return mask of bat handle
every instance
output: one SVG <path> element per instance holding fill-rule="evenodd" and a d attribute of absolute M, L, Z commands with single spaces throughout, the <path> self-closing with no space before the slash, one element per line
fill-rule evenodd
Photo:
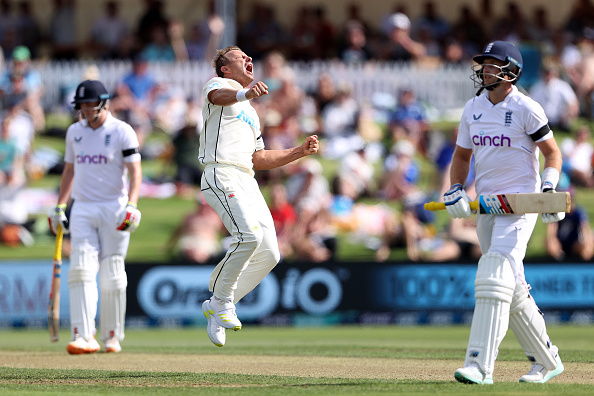
<path fill-rule="evenodd" d="M 446 209 L 445 203 L 439 202 L 429 202 L 424 204 L 424 209 L 427 210 L 431 211 L 444 210 Z M 477 210 L 479 209 L 479 205 L 478 201 L 470 201 L 469 204 L 471 209 L 473 210 Z"/>

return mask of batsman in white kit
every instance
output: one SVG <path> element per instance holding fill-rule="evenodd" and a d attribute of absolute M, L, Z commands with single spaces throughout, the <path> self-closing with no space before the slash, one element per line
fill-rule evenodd
<path fill-rule="evenodd" d="M 203 112 L 204 126 L 200 135 L 199 161 L 205 166 L 201 182 L 201 190 L 206 201 L 219 215 L 233 239 L 225 256 L 215 268 L 209 282 L 209 289 L 214 295 L 201 306 L 207 321 L 207 334 L 214 345 L 222 347 L 226 340 L 226 329 L 240 330 L 242 325 L 236 314 L 235 304 L 258 285 L 280 260 L 280 255 L 272 215 L 254 177 L 254 170 L 271 169 L 285 165 L 300 158 L 317 153 L 319 148 L 317 136 L 308 136 L 300 146 L 284 150 L 265 150 L 258 115 L 249 100 L 268 94 L 268 87 L 260 81 L 249 87 L 254 80 L 252 59 L 237 46 L 230 46 L 217 51 L 213 63 L 217 76 L 208 81 L 203 89 Z"/>
<path fill-rule="evenodd" d="M 477 96 L 467 102 L 463 112 L 450 172 L 452 187 L 444 194 L 444 202 L 451 217 L 462 218 L 470 216 L 469 199 L 462 185 L 467 178 L 472 154 L 475 159 L 476 195 L 486 194 L 555 192 L 562 163 L 561 154 L 542 108 L 538 103 L 520 92 L 515 85 L 522 72 L 522 57 L 520 52 L 511 42 L 495 41 L 488 44 L 480 55 L 475 56 L 472 78 L 478 90 Z M 455 372 L 455 378 L 462 383 L 492 384 L 495 358 L 509 325 L 532 365 L 530 371 L 519 378 L 520 382 L 543 383 L 563 372 L 564 368 L 556 346 L 552 344 L 547 332 L 543 316 L 529 292 L 530 288 L 525 279 L 523 263 L 528 243 L 538 218 L 537 213 L 505 215 L 477 213 L 477 231 L 483 256 L 479 259 L 475 282 L 475 306 L 464 366 Z M 544 223 L 556 222 L 564 218 L 565 212 L 541 214 Z M 544 171 L 540 177 L 539 151 L 544 155 Z"/>
<path fill-rule="evenodd" d="M 142 175 L 138 139 L 131 126 L 113 117 L 108 109 L 109 93 L 100 81 L 86 80 L 78 85 L 73 103 L 80 112 L 81 119 L 68 128 L 66 136 L 65 166 L 62 175 L 57 205 L 48 214 L 51 229 L 54 233 L 60 223 L 65 233 L 71 234 L 70 268 L 68 274 L 68 283 L 70 298 L 71 341 L 66 348 L 70 354 L 94 353 L 100 350 L 100 345 L 95 339 L 98 296 L 97 273 L 101 292 L 100 335 L 106 352 L 120 352 L 124 334 L 127 278 L 124 263 L 130 240 L 130 234 L 139 226 L 141 214 L 136 207 L 140 190 Z M 65 214 L 65 209 L 71 195 L 73 202 L 69 218 Z M 129 178 L 129 187 L 127 187 L 127 174 Z"/>

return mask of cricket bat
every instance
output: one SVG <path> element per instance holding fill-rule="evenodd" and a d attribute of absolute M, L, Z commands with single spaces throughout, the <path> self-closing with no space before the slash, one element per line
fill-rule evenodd
<path fill-rule="evenodd" d="M 60 286 L 61 268 L 62 260 L 61 255 L 62 249 L 63 233 L 61 225 L 58 225 L 53 264 L 53 270 L 48 310 L 48 326 L 51 342 L 56 342 L 59 340 L 60 318 Z"/>
<path fill-rule="evenodd" d="M 475 210 L 482 214 L 514 214 L 537 213 L 549 213 L 564 212 L 569 213 L 571 208 L 571 198 L 569 192 L 556 192 L 554 193 L 520 193 L 492 194 L 482 195 L 475 201 L 470 202 L 471 209 Z M 424 208 L 429 211 L 444 210 L 446 207 L 444 203 L 436 202 L 424 203 Z"/>

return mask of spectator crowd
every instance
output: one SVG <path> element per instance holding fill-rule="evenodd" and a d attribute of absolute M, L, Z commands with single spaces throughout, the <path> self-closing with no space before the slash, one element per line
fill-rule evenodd
<path fill-rule="evenodd" d="M 411 19 L 405 7 L 398 5 L 376 25 L 362 19 L 359 2 L 345 4 L 348 17 L 340 27 L 329 20 L 323 3 L 301 6 L 292 26 L 278 24 L 274 7 L 255 1 L 247 19 L 238 23 L 238 45 L 255 60 L 270 93 L 251 102 L 260 116 L 263 138 L 268 149 L 292 148 L 307 134 L 317 133 L 322 139 L 321 159 L 308 158 L 279 169 L 256 174 L 267 190 L 281 250 L 284 258 L 321 262 L 336 258 L 340 234 L 375 251 L 377 261 L 387 261 L 394 248 L 404 248 L 410 261 L 476 260 L 480 253 L 473 221 L 450 222 L 445 230 L 437 229 L 435 215 L 423 210 L 422 203 L 440 198 L 449 185 L 448 172 L 457 132 L 457 128 L 437 129 L 432 123 L 423 104 L 416 97 L 413 81 L 382 101 L 359 102 L 353 95 L 351 82 L 335 80 L 330 70 L 319 75 L 315 89 L 303 91 L 290 67 L 292 61 L 339 60 L 347 64 L 381 61 L 413 62 L 420 67 L 468 64 L 489 40 L 507 40 L 539 55 L 539 74 L 522 86 L 543 106 L 553 130 L 567 133 L 560 145 L 564 155 L 564 190 L 594 187 L 594 161 L 589 124 L 575 128 L 577 117 L 591 118 L 594 89 L 594 7 L 589 0 L 575 0 L 568 20 L 560 26 L 550 26 L 546 9 L 537 5 L 530 16 L 524 15 L 516 2 L 508 2 L 504 14 L 494 16 L 491 0 L 461 6 L 457 20 L 449 21 L 439 15 L 443 2 L 425 1 L 422 15 Z M 209 1 L 204 19 L 189 26 L 165 14 L 163 0 L 148 0 L 135 28 L 119 15 L 119 1 L 104 1 L 104 13 L 93 20 L 89 38 L 81 45 L 75 38 L 74 0 L 54 0 L 49 32 L 43 32 L 28 1 L 0 0 L 0 44 L 4 60 L 0 65 L 0 101 L 2 108 L 0 138 L 0 227 L 18 226 L 15 232 L 24 241 L 30 218 L 19 197 L 29 182 L 60 166 L 59 161 L 49 161 L 33 149 L 34 136 L 45 132 L 45 112 L 41 104 L 43 82 L 30 63 L 39 56 L 41 42 L 49 44 L 51 60 L 77 60 L 83 54 L 98 60 L 130 60 L 131 70 L 115 85 L 110 102 L 111 113 L 132 125 L 138 136 L 144 158 L 158 158 L 175 170 L 169 174 L 179 195 L 196 197 L 196 208 L 178 227 L 166 245 L 174 256 L 199 263 L 216 259 L 225 249 L 225 229 L 199 194 L 198 137 L 202 122 L 200 91 L 187 98 L 180 88 L 159 82 L 150 72 L 152 62 L 210 61 L 226 27 Z M 594 243 L 586 211 L 576 208 L 575 215 L 547 230 L 548 253 L 557 260 L 573 257 L 590 260 Z M 148 142 L 153 133 L 163 131 L 169 142 L 157 152 Z M 90 66 L 79 79 L 102 79 L 96 67 Z M 430 183 L 421 181 L 423 164 L 430 164 Z M 64 87 L 64 106 L 68 108 L 73 91 Z M 467 192 L 472 192 L 473 176 L 467 182 Z"/>

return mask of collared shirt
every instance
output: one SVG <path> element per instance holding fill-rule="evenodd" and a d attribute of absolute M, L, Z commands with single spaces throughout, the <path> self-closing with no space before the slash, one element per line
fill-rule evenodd
<path fill-rule="evenodd" d="M 259 117 L 249 101 L 238 102 L 229 106 L 219 106 L 209 102 L 208 95 L 211 91 L 223 88 L 244 89 L 239 83 L 230 79 L 215 77 L 206 83 L 203 89 L 204 100 L 202 113 L 204 121 L 204 126 L 200 134 L 199 160 L 203 165 L 218 164 L 227 164 L 236 166 L 247 170 L 253 174 L 253 167 L 252 156 L 254 152 L 264 148 L 264 143 L 261 135 Z"/>
<path fill-rule="evenodd" d="M 548 126 L 548 120 L 541 106 L 529 97 L 520 92 L 512 85 L 512 90 L 503 101 L 494 105 L 488 98 L 488 91 L 466 102 L 460 124 L 457 145 L 472 150 L 475 158 L 476 186 L 477 194 L 516 193 L 527 193 L 538 192 L 540 187 L 539 162 L 539 149 L 535 143 L 553 138 L 553 134 Z"/>
<path fill-rule="evenodd" d="M 87 121 L 83 120 L 73 124 L 67 129 L 65 161 L 74 165 L 74 176 L 72 196 L 75 200 L 91 202 L 112 200 L 127 196 L 126 183 L 127 169 L 125 163 L 140 161 L 141 157 L 138 152 L 139 144 L 136 134 L 130 125 L 115 118 L 109 113 L 103 125 L 95 130 L 89 127 Z"/>

